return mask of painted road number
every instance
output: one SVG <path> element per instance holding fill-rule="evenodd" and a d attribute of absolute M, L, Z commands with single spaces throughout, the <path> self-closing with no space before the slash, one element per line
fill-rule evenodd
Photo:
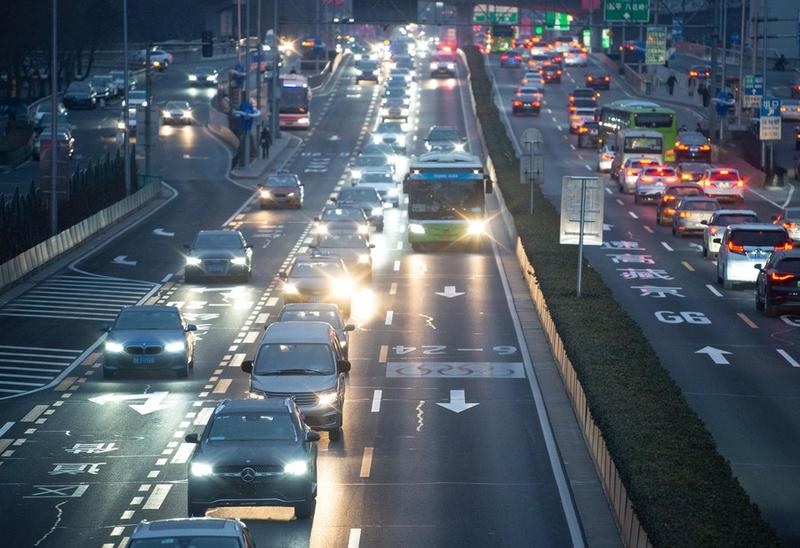
<path fill-rule="evenodd" d="M 697 325 L 708 325 L 712 323 L 702 312 L 686 311 L 675 312 L 669 311 L 658 311 L 654 313 L 659 322 L 673 324 L 687 323 Z"/>

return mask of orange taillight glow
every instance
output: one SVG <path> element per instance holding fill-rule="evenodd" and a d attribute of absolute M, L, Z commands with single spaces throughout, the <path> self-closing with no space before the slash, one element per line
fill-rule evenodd
<path fill-rule="evenodd" d="M 522 105 L 522 102 L 518 100 L 516 100 L 513 102 L 513 106 L 518 107 Z"/>
<path fill-rule="evenodd" d="M 690 180 L 692 179 L 692 175 L 689 173 L 682 173 L 681 175 L 681 179 L 684 180 Z"/>
<path fill-rule="evenodd" d="M 643 182 L 652 182 L 655 180 L 654 177 L 650 176 L 643 176 L 639 179 Z"/>
<path fill-rule="evenodd" d="M 674 176 L 670 176 L 665 179 L 667 183 L 673 183 L 678 182 L 678 178 Z"/>
<path fill-rule="evenodd" d="M 706 144 L 707 145 L 702 145 L 698 148 L 703 151 L 709 151 L 711 150 L 711 146 Z"/>
<path fill-rule="evenodd" d="M 793 249 L 793 244 L 791 241 L 787 241 L 782 245 L 773 247 L 775 251 L 789 251 Z"/>
<path fill-rule="evenodd" d="M 728 250 L 732 253 L 741 254 L 745 254 L 745 250 L 743 245 L 738 245 L 731 241 L 729 241 L 727 245 Z"/>
<path fill-rule="evenodd" d="M 796 275 L 791 273 L 781 273 L 774 270 L 768 270 L 768 276 L 769 280 L 773 282 L 783 282 L 791 280 L 797 277 Z"/>
<path fill-rule="evenodd" d="M 737 181 L 737 186 L 739 187 L 743 187 L 744 185 L 744 181 L 740 179 L 738 180 Z"/>
<path fill-rule="evenodd" d="M 679 213 L 679 217 L 684 218 L 691 216 L 689 215 L 691 214 L 687 211 L 682 211 Z"/>

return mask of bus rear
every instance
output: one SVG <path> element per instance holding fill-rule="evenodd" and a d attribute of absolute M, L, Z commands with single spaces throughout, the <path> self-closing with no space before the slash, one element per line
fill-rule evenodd
<path fill-rule="evenodd" d="M 295 74 L 291 74 L 280 77 L 281 87 L 279 98 L 279 120 L 281 129 L 306 129 L 310 127 L 310 114 L 311 94 L 307 78 L 303 76 Z"/>

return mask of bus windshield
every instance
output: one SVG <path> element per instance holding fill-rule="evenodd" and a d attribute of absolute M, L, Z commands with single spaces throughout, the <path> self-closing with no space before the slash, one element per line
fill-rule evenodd
<path fill-rule="evenodd" d="M 280 102 L 280 112 L 292 114 L 304 114 L 308 112 L 309 105 L 308 102 L 308 89 L 305 87 L 284 87 L 281 89 Z"/>
<path fill-rule="evenodd" d="M 648 153 L 661 154 L 663 151 L 663 140 L 659 137 L 625 137 L 623 153 Z"/>
<path fill-rule="evenodd" d="M 635 127 L 646 128 L 670 128 L 673 124 L 673 114 L 665 112 L 661 113 L 634 113 L 634 119 Z"/>
<path fill-rule="evenodd" d="M 457 181 L 449 180 L 411 180 L 409 191 L 409 218 L 421 220 L 455 220 L 473 218 L 482 214 L 484 206 L 484 195 L 483 180 L 470 179 Z"/>

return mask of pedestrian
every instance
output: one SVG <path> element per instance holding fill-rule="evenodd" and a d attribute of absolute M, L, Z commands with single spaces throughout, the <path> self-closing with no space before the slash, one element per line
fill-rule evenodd
<path fill-rule="evenodd" d="M 677 79 L 674 74 L 675 73 L 671 73 L 667 79 L 666 81 L 668 89 L 669 95 L 672 96 L 674 91 L 675 84 L 677 83 Z"/>
<path fill-rule="evenodd" d="M 705 83 L 701 81 L 698 85 L 697 91 L 701 98 L 703 106 L 707 108 L 709 101 L 709 94 L 708 89 Z"/>
<path fill-rule="evenodd" d="M 271 134 L 267 126 L 263 126 L 260 135 L 259 141 L 261 148 L 262 152 L 262 156 L 265 160 L 269 158 L 269 150 L 272 143 L 272 139 Z"/>

